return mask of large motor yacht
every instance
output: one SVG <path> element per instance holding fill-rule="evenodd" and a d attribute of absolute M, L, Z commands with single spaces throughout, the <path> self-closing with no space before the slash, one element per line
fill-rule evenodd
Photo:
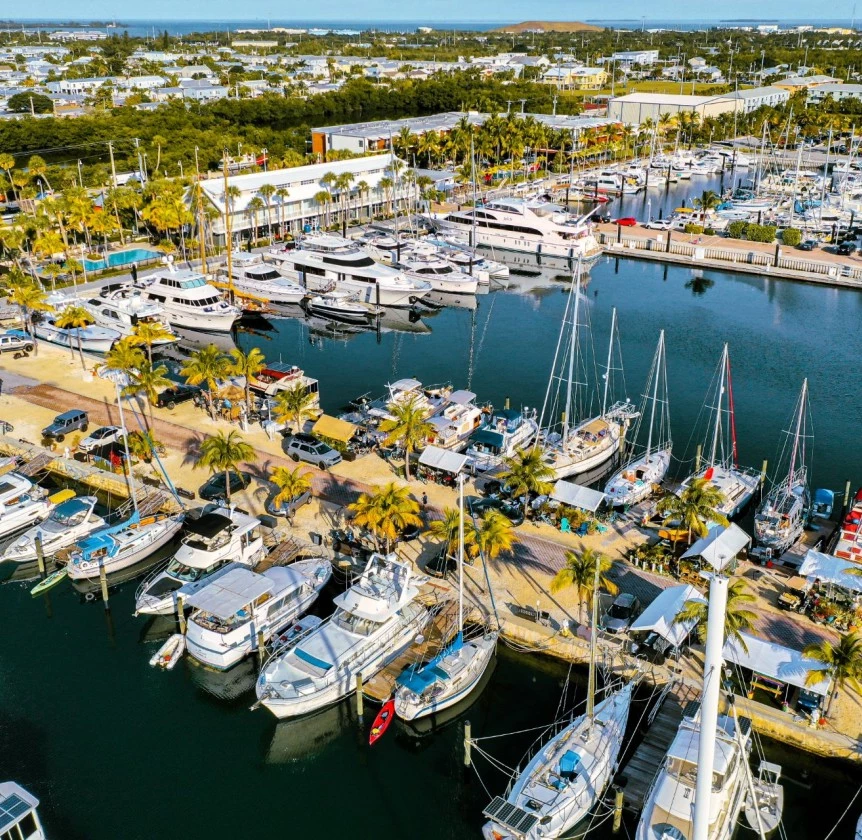
<path fill-rule="evenodd" d="M 83 327 L 76 327 L 66 328 L 58 326 L 56 322 L 58 316 L 53 314 L 42 314 L 41 318 L 34 324 L 34 334 L 41 339 L 73 350 L 103 354 L 108 353 L 116 341 L 121 338 L 121 334 L 118 330 L 93 324 Z"/>
<path fill-rule="evenodd" d="M 219 270 L 220 286 L 233 288 L 237 293 L 267 302 L 286 305 L 300 303 L 306 294 L 304 288 L 298 284 L 281 276 L 277 268 L 265 262 L 260 254 L 241 252 L 236 252 L 231 255 L 231 264 L 232 284 L 228 276 L 228 272 L 226 264 Z"/>
<path fill-rule="evenodd" d="M 472 465 L 476 470 L 485 471 L 500 465 L 504 458 L 512 456 L 520 449 L 529 445 L 538 432 L 538 426 L 535 409 L 525 409 L 521 412 L 505 409 L 496 411 L 468 438 L 468 446 L 465 453 L 468 457 L 468 464 Z"/>
<path fill-rule="evenodd" d="M 423 247 L 423 243 L 417 243 L 417 246 L 403 251 L 397 265 L 404 270 L 407 275 L 430 284 L 432 291 L 450 294 L 476 294 L 479 283 L 479 269 L 472 275 L 455 266 L 432 246 Z"/>
<path fill-rule="evenodd" d="M 37 812 L 39 800 L 22 787 L 14 782 L 10 781 L 0 783 L 0 833 L 0 838 L 12 840 L 45 840 L 46 835 Z"/>
<path fill-rule="evenodd" d="M 124 337 L 134 336 L 137 324 L 158 324 L 167 332 L 171 332 L 167 318 L 162 306 L 155 302 L 144 301 L 138 291 L 125 284 L 114 284 L 101 289 L 98 297 L 94 296 L 83 299 L 80 303 L 93 317 L 97 325 L 118 331 Z M 179 337 L 175 335 L 152 341 L 152 347 L 159 347 L 179 341 Z"/>

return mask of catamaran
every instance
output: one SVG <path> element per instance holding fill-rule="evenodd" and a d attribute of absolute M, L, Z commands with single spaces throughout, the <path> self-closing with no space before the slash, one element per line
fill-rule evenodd
<path fill-rule="evenodd" d="M 754 524 L 755 537 L 758 542 L 777 556 L 792 546 L 803 532 L 810 501 L 808 482 L 808 469 L 806 461 L 806 424 L 808 412 L 808 382 L 805 378 L 795 411 L 788 473 L 781 482 L 775 485 L 767 495 L 756 514 Z"/>
<path fill-rule="evenodd" d="M 629 460 L 621 470 L 614 475 L 605 487 L 605 494 L 611 506 L 623 506 L 635 504 L 648 496 L 655 485 L 660 484 L 669 469 L 672 450 L 665 356 L 665 335 L 662 329 L 647 384 L 644 400 L 633 437 L 637 441 L 641 423 L 646 413 L 646 401 L 650 403 L 648 435 L 645 451 Z M 657 430 L 656 425 L 657 407 L 659 413 Z"/>

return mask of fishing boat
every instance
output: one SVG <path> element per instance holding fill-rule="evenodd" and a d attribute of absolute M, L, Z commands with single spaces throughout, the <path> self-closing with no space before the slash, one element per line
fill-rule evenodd
<path fill-rule="evenodd" d="M 394 699 L 394 710 L 401 719 L 409 721 L 439 712 L 466 698 L 479 684 L 495 652 L 499 635 L 498 631 L 487 630 L 471 638 L 464 638 L 464 475 L 459 477 L 458 618 L 457 632 L 453 640 L 444 650 L 425 665 L 409 668 L 398 677 Z"/>
<path fill-rule="evenodd" d="M 638 439 L 642 420 L 646 416 L 647 400 L 650 406 L 648 436 L 645 450 L 631 458 L 620 471 L 615 474 L 606 485 L 604 492 L 609 503 L 613 506 L 626 506 L 635 504 L 648 496 L 656 485 L 662 482 L 669 470 L 672 449 L 665 355 L 665 337 L 662 329 L 647 384 L 644 400 L 633 436 L 633 441 Z M 655 421 L 658 407 L 658 429 Z"/>
<path fill-rule="evenodd" d="M 760 483 L 760 474 L 737 465 L 737 453 L 736 429 L 734 415 L 733 394 L 728 345 L 725 343 L 720 360 L 717 379 L 717 387 L 712 395 L 714 399 L 714 410 L 707 433 L 705 448 L 708 453 L 705 464 L 697 465 L 694 473 L 684 480 L 677 492 L 681 494 L 695 479 L 703 478 L 721 492 L 723 499 L 717 510 L 729 519 L 738 516 L 750 502 Z"/>
<path fill-rule="evenodd" d="M 85 352 L 104 354 L 108 353 L 116 341 L 122 337 L 118 330 L 96 325 L 89 325 L 85 327 L 64 328 L 56 325 L 58 314 L 44 314 L 34 325 L 34 334 L 41 339 L 68 348 Z"/>
<path fill-rule="evenodd" d="M 312 314 L 338 321 L 349 323 L 367 325 L 371 323 L 377 314 L 377 310 L 372 306 L 358 301 L 356 293 L 341 291 L 332 291 L 327 293 L 311 297 L 306 304 L 307 310 Z"/>
<path fill-rule="evenodd" d="M 400 655 L 423 629 L 431 617 L 428 611 L 418 600 L 419 592 L 413 583 L 411 567 L 393 555 L 373 554 L 362 573 L 348 590 L 334 599 L 335 613 L 299 643 L 277 652 L 263 667 L 256 686 L 258 702 L 280 719 L 299 716 L 324 708 L 351 694 L 356 688 L 356 678 L 359 673 L 367 680 Z"/>
<path fill-rule="evenodd" d="M 188 604 L 195 609 L 188 621 L 186 635 L 187 653 L 201 663 L 217 670 L 226 670 L 253 652 L 310 608 L 332 575 L 332 564 L 327 558 L 310 558 L 297 561 L 287 566 L 273 566 L 260 575 L 244 567 L 233 568 L 188 596 Z"/>
<path fill-rule="evenodd" d="M 285 305 L 297 304 L 305 297 L 306 291 L 301 285 L 285 278 L 272 264 L 266 263 L 260 254 L 234 251 L 231 255 L 231 277 L 228 277 L 228 269 L 226 265 L 219 269 L 217 287 L 235 292 L 264 302 Z"/>
<path fill-rule="evenodd" d="M 145 579 L 136 592 L 135 614 L 156 615 L 171 615 L 177 610 L 177 597 L 185 597 L 199 590 L 218 575 L 235 566 L 252 567 L 265 555 L 259 520 L 235 509 L 211 505 L 185 518 L 180 546 L 174 555 Z"/>
<path fill-rule="evenodd" d="M 521 411 L 506 408 L 495 410 L 489 413 L 483 424 L 470 435 L 465 453 L 468 457 L 467 464 L 480 471 L 486 471 L 500 465 L 504 458 L 514 455 L 518 449 L 524 448 L 530 444 L 538 433 L 538 423 L 535 409 L 526 407 Z"/>
<path fill-rule="evenodd" d="M 777 829 L 782 819 L 784 799 L 784 790 L 780 782 L 782 769 L 780 765 L 763 760 L 760 764 L 757 778 L 750 781 L 749 793 L 745 800 L 744 811 L 747 823 L 753 829 L 763 835 L 771 833 Z"/>
<path fill-rule="evenodd" d="M 808 482 L 807 450 L 808 382 L 805 378 L 796 408 L 790 442 L 789 469 L 783 479 L 771 489 L 764 499 L 755 516 L 754 525 L 755 538 L 760 545 L 769 550 L 776 557 L 792 546 L 803 533 L 810 502 Z"/>
<path fill-rule="evenodd" d="M 22 787 L 14 782 L 9 781 L 0 783 L 0 830 L 3 840 L 45 840 L 46 835 L 37 811 L 39 800 Z"/>

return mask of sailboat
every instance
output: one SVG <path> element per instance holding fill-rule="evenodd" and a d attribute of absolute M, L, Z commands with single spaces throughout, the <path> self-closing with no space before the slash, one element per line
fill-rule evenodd
<path fill-rule="evenodd" d="M 794 544 L 803 531 L 810 500 L 806 459 L 806 423 L 808 411 L 808 382 L 805 378 L 795 410 L 788 473 L 781 482 L 775 485 L 765 498 L 755 516 L 754 529 L 757 542 L 778 556 Z"/>
<path fill-rule="evenodd" d="M 626 729 L 634 686 L 632 681 L 615 688 L 607 685 L 603 701 L 595 703 L 598 602 L 598 568 L 597 564 L 592 610 L 588 690 L 586 713 L 575 718 L 539 748 L 512 784 L 506 797 L 495 797 L 483 813 L 489 820 L 482 829 L 485 840 L 534 840 L 559 837 L 585 817 L 599 800 L 616 771 Z"/>
<path fill-rule="evenodd" d="M 739 467 L 736 462 L 737 452 L 732 385 L 728 345 L 724 344 L 718 372 L 718 385 L 715 397 L 714 415 L 708 430 L 706 445 L 709 455 L 705 465 L 697 464 L 694 473 L 683 482 L 679 489 L 679 495 L 696 479 L 704 478 L 722 493 L 724 500 L 718 507 L 719 512 L 728 518 L 732 518 L 740 514 L 752 498 L 760 483 L 759 473 Z M 726 414 L 728 418 L 726 425 L 723 418 Z"/>
<path fill-rule="evenodd" d="M 468 696 L 479 684 L 495 652 L 499 635 L 498 631 L 488 631 L 477 637 L 469 639 L 464 639 L 464 582 L 463 578 L 464 556 L 464 475 L 459 480 L 460 494 L 458 577 L 459 594 L 458 631 L 450 645 L 428 663 L 418 668 L 408 668 L 398 678 L 394 699 L 396 715 L 404 720 L 413 720 L 433 714 L 454 705 Z"/>
<path fill-rule="evenodd" d="M 622 506 L 635 504 L 648 496 L 655 485 L 661 483 L 669 468 L 672 449 L 665 355 L 665 333 L 662 329 L 647 384 L 645 400 L 649 399 L 650 405 L 648 436 L 646 450 L 640 455 L 633 458 L 609 480 L 605 488 L 605 494 L 611 506 Z M 646 404 L 641 410 L 633 439 L 637 439 L 641 421 L 645 415 Z M 655 428 L 657 408 L 660 404 L 658 429 Z"/>
<path fill-rule="evenodd" d="M 564 314 L 542 412 L 543 419 L 548 411 L 554 380 L 565 381 L 566 385 L 562 432 L 551 431 L 550 426 L 542 430 L 539 441 L 544 450 L 544 461 L 558 479 L 580 475 L 594 470 L 610 461 L 619 452 L 626 427 L 639 413 L 628 400 L 608 406 L 609 389 L 615 344 L 618 340 L 616 308 L 613 309 L 601 411 L 599 415 L 585 419 L 575 426 L 573 422 L 578 413 L 576 388 L 580 384 L 574 380 L 584 360 L 579 360 L 581 327 L 579 320 L 582 296 L 580 289 L 580 265 L 573 278 L 569 297 Z M 557 370 L 560 353 L 566 334 L 569 330 L 567 370 L 565 375 Z"/>

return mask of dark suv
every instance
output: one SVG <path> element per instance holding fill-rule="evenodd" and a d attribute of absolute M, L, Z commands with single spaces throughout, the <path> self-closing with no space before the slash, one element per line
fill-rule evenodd
<path fill-rule="evenodd" d="M 61 414 L 54 418 L 53 422 L 42 431 L 43 437 L 54 440 L 57 442 L 62 442 L 67 434 L 77 430 L 86 432 L 88 428 L 88 416 L 86 412 L 82 410 L 71 410 Z"/>
<path fill-rule="evenodd" d="M 173 387 L 168 388 L 157 396 L 156 403 L 158 407 L 165 407 L 171 410 L 175 408 L 177 404 L 193 399 L 197 394 L 201 393 L 200 387 L 179 384 Z"/>

